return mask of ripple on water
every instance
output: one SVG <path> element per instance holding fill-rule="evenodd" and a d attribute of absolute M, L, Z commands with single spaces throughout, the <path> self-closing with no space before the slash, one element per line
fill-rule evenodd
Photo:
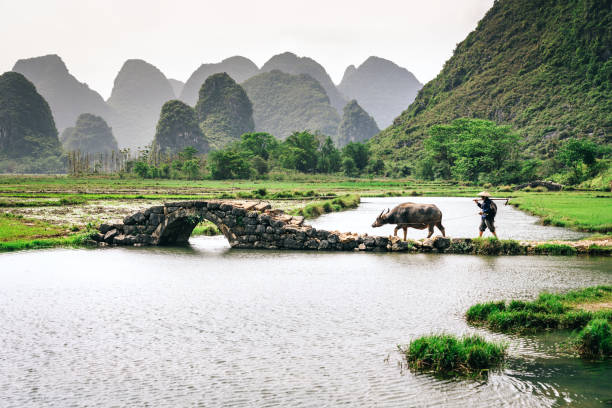
<path fill-rule="evenodd" d="M 612 378 L 611 363 L 589 364 L 557 353 L 554 335 L 518 337 L 490 333 L 467 325 L 462 315 L 472 303 L 503 298 L 532 298 L 542 290 L 559 290 L 595 284 L 612 284 L 612 260 L 600 258 L 443 256 L 422 254 L 318 253 L 259 251 L 230 251 L 224 238 L 194 238 L 190 248 L 121 248 L 86 250 L 58 249 L 0 255 L 0 348 L 0 393 L 6 406 L 89 406 L 100 407 L 133 405 L 170 406 L 363 406 L 549 406 L 562 405 L 595 406 L 612 397 L 606 378 Z M 510 342 L 508 368 L 483 382 L 445 380 L 400 369 L 396 345 L 407 343 L 416 336 L 441 331 L 457 334 L 478 332 L 488 338 Z"/>

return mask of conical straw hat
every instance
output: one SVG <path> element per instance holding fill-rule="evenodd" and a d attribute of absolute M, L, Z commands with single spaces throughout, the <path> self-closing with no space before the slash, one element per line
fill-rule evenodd
<path fill-rule="evenodd" d="M 478 193 L 478 196 L 483 197 L 491 197 L 491 194 L 486 191 L 481 191 L 483 192 Z"/>

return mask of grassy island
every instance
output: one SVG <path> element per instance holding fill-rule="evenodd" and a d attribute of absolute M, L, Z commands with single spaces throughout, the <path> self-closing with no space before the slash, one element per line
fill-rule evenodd
<path fill-rule="evenodd" d="M 458 337 L 447 334 L 439 334 L 420 337 L 414 340 L 405 348 L 400 347 L 401 352 L 405 354 L 409 366 L 415 370 L 453 376 L 465 376 L 478 377 L 487 375 L 490 369 L 500 368 L 505 360 L 507 345 L 501 343 L 489 342 L 477 335 Z"/>
<path fill-rule="evenodd" d="M 532 301 L 513 300 L 509 302 L 504 301 L 480 303 L 469 308 L 466 314 L 466 318 L 470 323 L 484 326 L 494 331 L 507 332 L 536 332 L 544 330 L 580 330 L 573 340 L 574 346 L 581 355 L 586 357 L 612 355 L 612 333 L 610 327 L 612 320 L 612 286 L 594 286 L 561 294 L 541 293 L 536 300 Z"/>

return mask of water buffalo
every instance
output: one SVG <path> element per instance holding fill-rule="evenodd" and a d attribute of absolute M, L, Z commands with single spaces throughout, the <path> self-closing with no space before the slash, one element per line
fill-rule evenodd
<path fill-rule="evenodd" d="M 385 214 L 384 209 L 372 225 L 372 227 L 379 227 L 386 224 L 396 224 L 393 236 L 397 236 L 397 232 L 401 227 L 404 232 L 404 240 L 406 240 L 407 229 L 410 227 L 417 229 L 422 229 L 429 228 L 429 233 L 427 238 L 431 237 L 434 232 L 434 225 L 439 229 L 443 236 L 445 236 L 445 230 L 441 222 L 442 214 L 438 207 L 432 204 L 420 204 L 407 202 L 399 205 L 392 210 L 388 209 Z"/>

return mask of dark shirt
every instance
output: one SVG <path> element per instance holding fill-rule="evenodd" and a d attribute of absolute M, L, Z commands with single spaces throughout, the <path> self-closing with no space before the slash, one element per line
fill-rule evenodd
<path fill-rule="evenodd" d="M 479 206 L 482 210 L 482 217 L 483 219 L 487 217 L 492 217 L 491 207 L 492 201 L 488 199 L 484 199 L 482 203 L 477 202 L 478 208 Z"/>

